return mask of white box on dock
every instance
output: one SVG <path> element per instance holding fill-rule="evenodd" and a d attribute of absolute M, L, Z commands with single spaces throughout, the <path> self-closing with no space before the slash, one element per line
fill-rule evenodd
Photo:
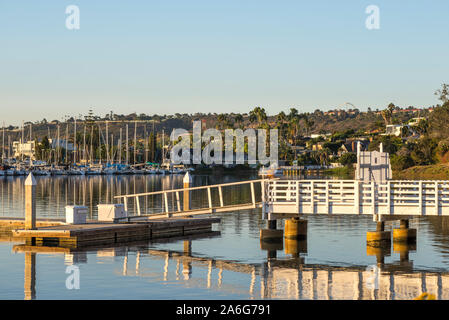
<path fill-rule="evenodd" d="M 88 210 L 89 209 L 85 206 L 75 206 L 71 205 L 73 206 L 67 206 L 65 207 L 66 213 L 66 223 L 73 224 L 85 224 L 87 216 Z"/>
<path fill-rule="evenodd" d="M 127 213 L 124 208 L 124 204 L 102 204 L 98 205 L 98 221 L 112 221 L 117 218 L 122 218 L 127 217 Z"/>

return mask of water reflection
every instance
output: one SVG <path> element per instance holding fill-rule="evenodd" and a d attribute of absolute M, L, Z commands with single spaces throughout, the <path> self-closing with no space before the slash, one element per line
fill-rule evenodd
<path fill-rule="evenodd" d="M 44 253 L 57 254 L 64 254 L 66 265 L 88 263 L 87 256 L 94 254 L 104 262 L 112 261 L 121 262 L 120 275 L 124 277 L 148 277 L 163 283 L 171 282 L 191 288 L 204 288 L 218 292 L 243 295 L 248 299 L 273 299 L 364 300 L 393 300 L 412 299 L 424 292 L 433 292 L 438 299 L 449 299 L 449 273 L 421 271 L 404 268 L 404 260 L 397 263 L 379 265 L 373 269 L 361 266 L 339 267 L 305 263 L 304 258 L 297 256 L 305 244 L 298 240 L 296 244 L 289 243 L 287 250 L 292 255 L 290 258 L 278 259 L 271 258 L 264 262 L 252 264 L 229 260 L 193 255 L 192 248 L 195 244 L 194 238 L 182 239 L 183 251 L 153 249 L 145 242 L 138 242 L 131 244 L 85 251 L 80 249 L 41 247 L 32 247 L 25 244 L 14 246 L 13 251 L 24 253 L 25 268 L 24 277 L 24 299 L 36 299 L 36 255 Z M 145 265 L 148 260 L 162 260 L 161 268 L 149 270 Z M 235 281 L 235 274 L 239 274 L 239 282 Z M 216 233 L 208 236 L 220 236 Z M 404 247 L 398 249 L 404 252 Z M 129 259 L 135 256 L 135 260 Z"/>
<path fill-rule="evenodd" d="M 108 176 L 70 176 L 36 177 L 37 183 L 37 217 L 56 218 L 61 218 L 65 216 L 65 205 L 81 205 L 89 207 L 89 218 L 94 220 L 97 216 L 97 204 L 118 203 L 114 197 L 126 194 L 143 193 L 171 189 L 182 188 L 183 175 L 147 175 L 117 176 L 112 175 Z M 23 217 L 24 209 L 24 183 L 25 177 L 1 177 L 0 182 L 0 217 Z M 250 186 L 236 186 L 224 194 L 224 201 L 231 204 L 250 200 Z M 144 213 L 153 213 L 164 212 L 164 203 L 162 197 L 151 196 L 153 197 L 141 197 L 140 205 Z M 192 186 L 197 186 L 238 181 L 242 177 L 236 176 L 195 176 Z M 202 191 L 192 191 L 192 208 L 203 207 L 207 204 L 207 196 Z M 131 214 L 136 214 L 137 206 L 134 198 L 128 202 L 128 208 Z M 169 209 L 176 208 L 175 194 L 169 194 Z M 212 190 L 213 201 L 218 201 L 217 190 Z M 255 178 L 253 175 L 245 178 Z"/>

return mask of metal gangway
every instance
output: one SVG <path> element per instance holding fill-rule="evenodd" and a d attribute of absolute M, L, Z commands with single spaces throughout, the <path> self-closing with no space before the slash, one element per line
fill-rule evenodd
<path fill-rule="evenodd" d="M 266 201 L 266 193 L 267 179 L 260 179 L 195 187 L 191 187 L 142 193 L 115 196 L 114 198 L 124 204 L 125 209 L 128 213 L 128 219 L 155 219 L 199 215 L 227 212 L 257 208 L 261 208 Z M 228 203 L 225 196 L 229 189 L 238 187 L 248 190 L 249 187 L 250 202 Z M 162 206 L 161 212 L 149 212 L 142 209 L 141 200 L 146 197 L 160 197 Z M 200 203 L 195 209 L 194 207 L 196 197 L 202 199 L 207 197 L 206 204 Z M 134 215 L 129 215 L 129 201 L 134 199 Z"/>

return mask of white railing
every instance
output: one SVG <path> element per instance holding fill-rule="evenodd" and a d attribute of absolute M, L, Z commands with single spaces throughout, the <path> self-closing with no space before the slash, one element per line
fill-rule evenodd
<path fill-rule="evenodd" d="M 126 212 L 128 209 L 128 203 L 129 199 L 134 199 L 135 205 L 135 216 L 141 216 L 146 215 L 157 216 L 163 215 L 170 217 L 174 215 L 187 214 L 201 214 L 219 212 L 223 212 L 233 210 L 240 210 L 252 208 L 256 208 L 266 201 L 266 191 L 267 179 L 260 179 L 258 180 L 253 180 L 204 186 L 166 190 L 145 193 L 131 194 L 118 196 L 114 197 L 124 204 Z M 226 203 L 224 193 L 229 191 L 229 188 L 239 186 L 246 186 L 250 188 L 250 202 L 240 203 L 233 201 L 230 203 Z M 147 197 L 161 197 L 162 201 L 162 212 L 143 212 L 140 202 L 141 199 Z M 196 197 L 207 197 L 207 204 L 198 208 L 191 208 L 192 200 L 191 191 L 203 191 L 203 195 L 196 195 Z M 261 192 L 256 194 L 256 184 L 261 184 Z M 189 207 L 185 207 L 185 202 L 187 196 L 188 198 Z M 170 208 L 169 203 L 177 203 Z M 216 195 L 218 190 L 218 198 Z"/>
<path fill-rule="evenodd" d="M 381 214 L 422 215 L 449 215 L 449 181 L 388 181 L 384 183 L 366 183 L 354 180 L 278 180 L 268 182 L 268 204 L 273 212 L 297 213 L 354 214 Z"/>

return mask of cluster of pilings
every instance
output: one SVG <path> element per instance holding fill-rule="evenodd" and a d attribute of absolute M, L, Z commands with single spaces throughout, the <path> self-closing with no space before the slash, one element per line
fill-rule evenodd
<path fill-rule="evenodd" d="M 393 228 L 393 234 L 389 231 L 385 231 L 385 222 L 383 221 L 377 222 L 376 231 L 367 232 L 367 255 L 376 256 L 377 264 L 384 264 L 384 257 L 390 255 L 391 251 L 391 242 L 393 239 L 393 251 L 400 254 L 400 263 L 408 263 L 409 259 L 409 252 L 416 250 L 416 240 L 417 234 L 416 229 L 409 228 L 409 219 L 401 219 L 399 228 Z"/>
<path fill-rule="evenodd" d="M 267 224 L 267 229 L 260 229 L 260 239 L 261 249 L 267 251 L 268 258 L 275 259 L 277 250 L 283 250 L 284 240 L 285 242 L 285 253 L 290 255 L 294 258 L 299 258 L 301 253 L 307 252 L 307 220 L 296 217 L 286 220 L 284 230 L 277 229 L 277 220 L 269 218 Z"/>
<path fill-rule="evenodd" d="M 267 229 L 260 229 L 260 239 L 261 249 L 268 251 L 268 258 L 276 258 L 276 251 L 284 249 L 285 242 L 285 252 L 293 257 L 298 258 L 301 252 L 307 252 L 307 220 L 296 217 L 285 220 L 285 225 L 284 230 L 277 228 L 277 221 L 269 214 L 267 222 Z M 400 254 L 400 259 L 401 263 L 407 263 L 409 260 L 409 252 L 416 249 L 416 229 L 409 228 L 409 221 L 406 219 L 401 219 L 399 228 L 393 230 L 393 237 L 390 231 L 385 231 L 385 221 L 377 222 L 376 231 L 371 231 L 367 232 L 367 255 L 372 256 L 376 256 L 378 264 L 384 264 L 384 256 L 389 256 L 391 252 L 391 242 L 393 238 L 393 251 Z"/>

